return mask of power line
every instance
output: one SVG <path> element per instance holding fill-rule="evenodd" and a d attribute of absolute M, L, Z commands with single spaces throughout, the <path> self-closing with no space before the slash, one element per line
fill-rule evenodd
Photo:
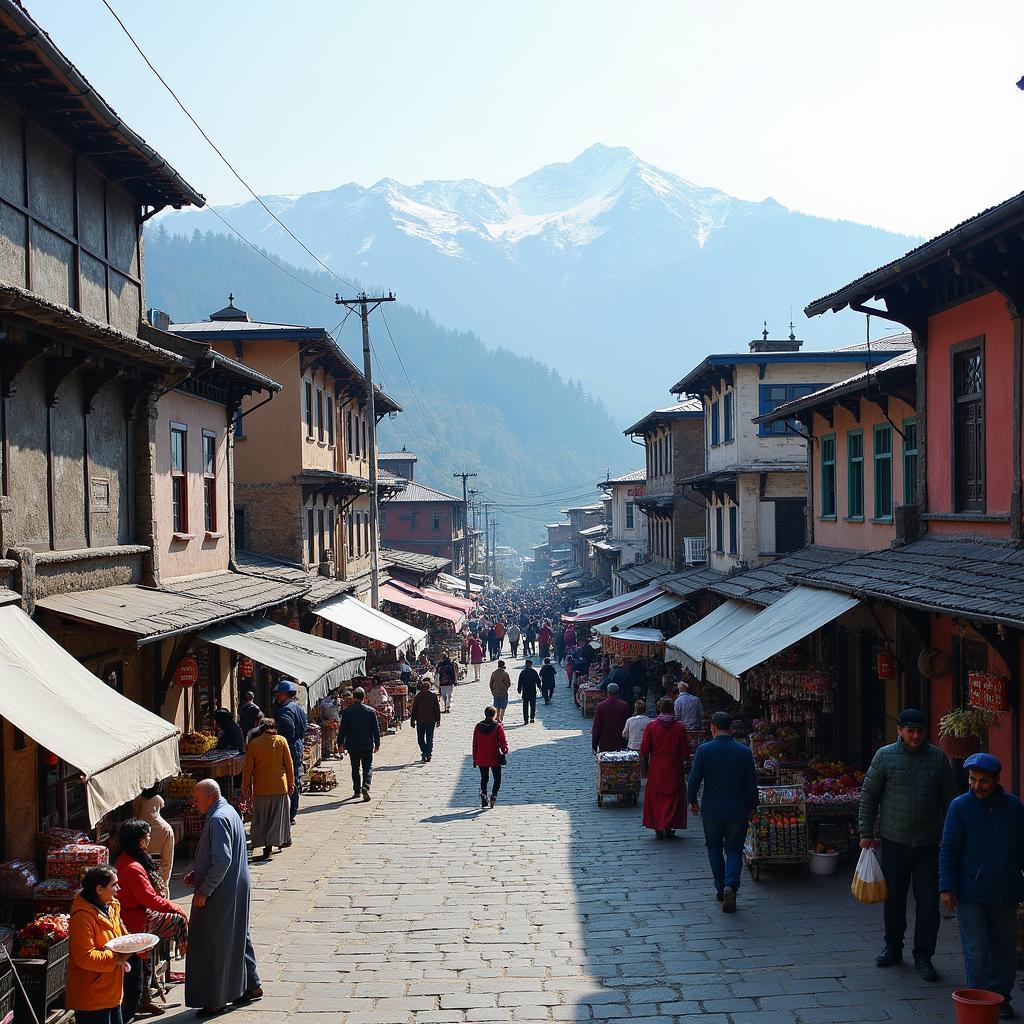
<path fill-rule="evenodd" d="M 380 312 L 390 340 L 401 368 L 424 421 L 429 429 L 439 450 L 444 453 L 444 447 L 441 443 L 431 422 L 428 418 L 396 344 L 386 318 L 383 307 Z"/>
<path fill-rule="evenodd" d="M 178 96 L 174 90 L 153 64 L 108 0 L 102 2 L 147 65 L 201 135 L 235 177 L 275 222 L 313 259 L 325 270 L 346 286 L 355 290 L 355 286 L 340 276 L 313 252 L 270 208 L 241 175 L 209 136 Z"/>

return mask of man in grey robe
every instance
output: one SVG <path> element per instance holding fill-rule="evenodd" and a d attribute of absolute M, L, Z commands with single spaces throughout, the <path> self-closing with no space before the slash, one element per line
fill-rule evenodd
<path fill-rule="evenodd" d="M 249 1003 L 263 995 L 249 930 L 250 895 L 251 887 L 243 823 L 236 810 L 222 797 L 218 784 L 212 780 L 202 780 L 194 787 L 193 798 L 206 819 L 197 847 L 193 870 L 184 881 L 194 886 L 185 974 L 185 1005 L 200 1008 L 199 1015 L 210 1016 L 223 1011 L 228 1003 Z"/>

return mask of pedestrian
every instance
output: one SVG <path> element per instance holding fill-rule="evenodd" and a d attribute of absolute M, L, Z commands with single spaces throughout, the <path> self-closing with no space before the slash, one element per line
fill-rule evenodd
<path fill-rule="evenodd" d="M 417 740 L 421 753 L 421 762 L 425 763 L 431 761 L 432 757 L 434 732 L 441 725 L 441 705 L 437 694 L 432 690 L 428 679 L 421 679 L 418 685 L 418 689 L 411 706 L 410 723 L 416 730 Z"/>
<path fill-rule="evenodd" d="M 616 660 L 613 666 L 599 685 L 602 690 L 609 691 L 610 684 L 615 683 L 620 698 L 626 700 L 628 705 L 633 700 L 632 687 L 632 680 L 625 662 Z"/>
<path fill-rule="evenodd" d="M 678 695 L 675 699 L 673 706 L 673 712 L 677 720 L 681 722 L 687 730 L 696 731 L 703 728 L 704 718 L 704 712 L 702 704 L 698 697 L 690 693 L 688 684 L 684 681 L 680 680 L 676 685 Z"/>
<path fill-rule="evenodd" d="M 247 738 L 249 733 L 263 716 L 262 710 L 255 702 L 255 695 L 253 691 L 246 691 L 243 696 L 243 702 L 238 711 L 238 721 L 243 737 Z"/>
<path fill-rule="evenodd" d="M 519 626 L 513 621 L 508 628 L 507 635 L 509 641 L 511 656 L 515 659 L 518 655 L 518 650 L 522 634 Z"/>
<path fill-rule="evenodd" d="M 497 720 L 499 724 L 503 723 L 506 709 L 508 705 L 511 680 L 504 661 L 499 660 L 497 669 L 492 672 L 489 681 L 489 688 L 492 694 L 492 702 L 496 710 Z"/>
<path fill-rule="evenodd" d="M 490 705 L 484 709 L 484 720 L 478 723 L 474 730 L 472 741 L 472 764 L 480 770 L 480 793 L 481 807 L 495 806 L 502 779 L 502 767 L 505 763 L 509 747 L 502 724 L 496 721 L 497 709 Z M 493 778 L 489 800 L 487 794 L 489 773 Z"/>
<path fill-rule="evenodd" d="M 537 641 L 539 645 L 539 653 L 541 658 L 549 658 L 552 638 L 552 631 L 549 622 L 545 619 L 537 633 Z"/>
<path fill-rule="evenodd" d="M 577 635 L 575 623 L 570 622 L 566 627 L 563 634 L 563 642 L 567 661 L 570 660 L 573 653 L 577 645 Z"/>
<path fill-rule="evenodd" d="M 902 962 L 908 891 L 912 884 L 915 901 L 914 968 L 924 980 L 935 981 L 938 977 L 932 961 L 939 927 L 939 842 L 947 809 L 958 792 L 952 768 L 942 749 L 925 741 L 925 717 L 919 709 L 903 709 L 898 718 L 898 739 L 876 751 L 862 784 L 859 818 L 860 847 L 875 847 L 875 822 L 878 817 L 880 864 L 888 888 L 884 908 L 885 944 L 874 962 L 881 968 Z"/>
<path fill-rule="evenodd" d="M 964 768 L 968 771 L 969 793 L 954 798 L 947 812 L 940 849 L 939 889 L 945 910 L 956 913 L 964 961 L 967 987 L 992 991 L 1003 996 L 999 1017 L 1013 1019 L 1012 992 L 1016 974 L 1017 905 L 1024 900 L 1024 806 L 1017 797 L 1006 793 L 1000 784 L 1001 762 L 989 753 L 977 753 L 965 759 Z"/>
<path fill-rule="evenodd" d="M 644 731 L 652 720 L 646 713 L 646 700 L 641 698 L 634 701 L 634 714 L 626 722 L 623 729 L 622 735 L 626 742 L 627 749 L 639 752 Z"/>
<path fill-rule="evenodd" d="M 732 717 L 728 712 L 720 711 L 713 714 L 711 720 L 712 740 L 699 746 L 694 756 L 687 787 L 687 795 L 692 813 L 701 815 L 706 847 L 716 890 L 716 899 L 723 903 L 723 912 L 734 913 L 742 868 L 742 855 L 749 822 L 756 812 L 759 800 L 754 762 L 750 749 L 732 738 Z M 703 794 L 700 808 L 697 802 L 702 783 Z"/>
<path fill-rule="evenodd" d="M 498 647 L 496 627 L 493 623 L 488 630 L 486 635 L 488 654 L 488 658 L 492 661 L 497 659 L 497 651 Z"/>
<path fill-rule="evenodd" d="M 160 813 L 165 806 L 165 802 L 161 794 L 161 785 L 157 784 L 141 791 L 141 795 L 133 800 L 133 815 L 147 823 L 151 827 L 150 854 L 156 859 L 161 876 L 168 891 L 173 867 L 175 843 L 175 838 L 173 829 Z"/>
<path fill-rule="evenodd" d="M 469 642 L 469 659 L 474 673 L 473 682 L 479 681 L 481 676 L 481 665 L 484 659 L 483 654 L 483 650 L 479 641 L 476 636 L 471 636 Z"/>
<path fill-rule="evenodd" d="M 369 801 L 372 775 L 373 755 L 379 751 L 380 733 L 377 713 L 365 705 L 365 691 L 361 686 L 353 690 L 354 703 L 348 706 L 342 713 L 339 726 L 339 749 L 349 753 L 354 797 L 362 796 L 363 801 Z"/>
<path fill-rule="evenodd" d="M 289 679 L 282 679 L 275 689 L 275 698 L 274 719 L 278 732 L 287 742 L 292 756 L 294 785 L 290 796 L 290 824 L 295 825 L 299 803 L 299 796 L 302 790 L 304 745 L 303 740 L 308 728 L 308 719 L 305 711 L 297 701 L 297 684 Z"/>
<path fill-rule="evenodd" d="M 138 818 L 130 818 L 122 824 L 118 833 L 118 842 L 121 852 L 116 862 L 122 922 L 129 933 L 148 933 L 175 940 L 183 947 L 187 946 L 188 918 L 186 911 L 169 900 L 156 863 L 148 852 L 153 831 L 148 823 Z M 121 1015 L 130 1022 L 137 1013 L 156 1016 L 164 1011 L 152 1001 L 151 984 L 153 959 L 150 951 L 132 955 L 130 961 L 131 969 L 125 981 Z"/>
<path fill-rule="evenodd" d="M 454 689 L 458 676 L 458 670 L 447 649 L 445 649 L 437 667 L 437 678 L 443 711 L 446 713 L 450 712 Z M 476 679 L 479 680 L 479 662 L 475 667 Z M 480 642 L 476 641 L 478 648 Z"/>
<path fill-rule="evenodd" d="M 263 996 L 249 929 L 251 888 L 244 826 L 238 813 L 222 796 L 217 781 L 206 779 L 196 783 L 192 796 L 205 820 L 195 853 L 193 870 L 184 877 L 185 884 L 194 886 L 185 970 L 184 1002 L 187 1006 L 200 1008 L 204 1017 L 222 1013 L 228 1003 L 249 1003 Z"/>
<path fill-rule="evenodd" d="M 640 696 L 646 697 L 648 689 L 648 673 L 644 659 L 637 658 L 628 664 L 627 670 L 630 680 L 631 701 Z"/>
<path fill-rule="evenodd" d="M 545 705 L 550 705 L 553 694 L 555 690 L 555 683 L 557 671 L 550 658 L 545 658 L 539 673 L 541 681 L 541 692 Z"/>
<path fill-rule="evenodd" d="M 662 698 L 658 704 L 659 716 L 647 725 L 642 737 L 640 752 L 647 776 L 644 799 L 642 824 L 646 828 L 654 829 L 658 840 L 676 838 L 676 829 L 685 829 L 687 825 L 684 779 L 685 762 L 690 753 L 686 728 L 674 717 L 671 698 Z"/>
<path fill-rule="evenodd" d="M 425 650 L 419 654 L 416 664 L 415 669 L 420 676 L 434 671 L 434 667 L 429 658 Z"/>
<path fill-rule="evenodd" d="M 218 737 L 216 749 L 222 750 L 242 752 L 245 747 L 244 733 L 229 710 L 221 708 L 214 711 L 214 719 L 218 732 Z"/>
<path fill-rule="evenodd" d="M 536 670 L 532 667 L 533 663 L 528 659 L 519 675 L 517 683 L 517 691 L 522 698 L 524 725 L 535 721 L 536 703 L 537 693 L 542 681 Z"/>
<path fill-rule="evenodd" d="M 128 954 L 116 953 L 106 947 L 110 940 L 128 934 L 128 930 L 121 920 L 119 901 L 116 897 L 119 883 L 117 872 L 108 865 L 88 867 L 84 875 L 81 890 L 74 896 L 71 906 L 69 924 L 69 949 L 64 1006 L 74 1011 L 76 1024 L 122 1024 L 122 1002 L 126 986 L 126 973 L 130 971 Z"/>
<path fill-rule="evenodd" d="M 565 638 L 565 631 L 560 624 L 556 624 L 553 637 L 554 641 L 555 655 L 556 663 L 560 666 L 564 660 L 566 651 Z"/>
<path fill-rule="evenodd" d="M 412 668 L 409 664 L 406 655 L 402 654 L 399 665 L 400 681 L 407 686 L 411 685 L 413 676 Z"/>
<path fill-rule="evenodd" d="M 506 634 L 506 626 L 503 616 L 495 624 L 494 628 L 495 636 L 495 651 L 493 660 L 497 658 L 501 655 Z"/>
<path fill-rule="evenodd" d="M 291 846 L 290 795 L 294 789 L 294 764 L 287 741 L 278 733 L 276 723 L 269 719 L 265 719 L 254 728 L 247 748 L 242 783 L 242 790 L 252 792 L 253 804 L 250 831 L 253 850 L 263 847 L 262 855 L 253 859 L 270 860 L 273 845 L 281 849 Z"/>
<path fill-rule="evenodd" d="M 524 645 L 524 656 L 530 656 L 535 655 L 535 649 L 537 634 L 537 627 L 536 622 L 530 619 L 526 627 Z"/>
<path fill-rule="evenodd" d="M 624 747 L 623 733 L 626 722 L 630 716 L 630 709 L 628 704 L 618 696 L 618 686 L 614 683 L 610 683 L 607 688 L 607 697 L 596 706 L 592 728 L 592 748 L 595 753 L 620 750 Z"/>

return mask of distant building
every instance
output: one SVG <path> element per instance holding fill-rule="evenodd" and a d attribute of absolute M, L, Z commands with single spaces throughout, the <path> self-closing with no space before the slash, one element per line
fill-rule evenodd
<path fill-rule="evenodd" d="M 464 544 L 466 528 L 462 498 L 411 481 L 406 487 L 382 507 L 380 525 L 382 547 L 437 556 L 452 560 L 452 574 L 459 575 L 464 571 Z"/>
<path fill-rule="evenodd" d="M 611 571 L 622 566 L 642 562 L 647 558 L 649 541 L 647 517 L 638 502 L 646 498 L 646 469 L 642 468 L 600 482 L 598 486 L 610 499 L 610 527 L 606 537 L 594 545 L 600 556 L 608 562 Z"/>
<path fill-rule="evenodd" d="M 414 480 L 415 465 L 419 459 L 414 453 L 408 452 L 404 446 L 401 451 L 379 452 L 377 461 L 380 469 L 385 470 L 410 482 Z"/>

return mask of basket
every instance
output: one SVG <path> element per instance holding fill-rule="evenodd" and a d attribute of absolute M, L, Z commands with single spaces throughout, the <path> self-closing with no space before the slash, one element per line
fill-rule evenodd
<path fill-rule="evenodd" d="M 338 786 L 338 781 L 335 771 L 330 768 L 315 768 L 309 774 L 309 785 L 308 787 L 310 792 L 329 792 Z"/>
<path fill-rule="evenodd" d="M 69 939 L 63 939 L 50 948 L 45 959 L 15 959 L 14 962 L 26 993 L 39 1021 L 45 1020 L 49 1008 L 63 993 L 66 987 L 69 951 Z M 32 1013 L 19 992 L 16 997 L 15 1024 L 32 1021 Z"/>

